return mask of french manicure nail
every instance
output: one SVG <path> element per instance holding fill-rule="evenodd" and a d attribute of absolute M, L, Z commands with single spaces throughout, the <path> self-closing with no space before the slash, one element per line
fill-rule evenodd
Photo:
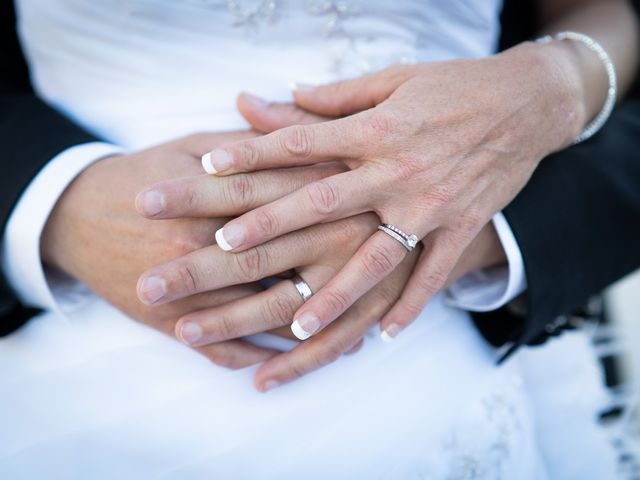
<path fill-rule="evenodd" d="M 389 325 L 381 334 L 381 338 L 384 342 L 388 343 L 394 340 L 395 337 L 400 333 L 401 329 L 399 325 L 394 323 L 394 324 Z"/>
<path fill-rule="evenodd" d="M 221 249 L 225 251 L 229 251 L 240 246 L 244 242 L 246 235 L 246 230 L 243 225 L 237 224 L 230 224 L 216 231 L 215 236 L 216 242 Z"/>
<path fill-rule="evenodd" d="M 144 301 L 149 304 L 154 304 L 166 295 L 166 283 L 163 278 L 155 276 L 144 278 L 140 285 L 140 293 Z"/>
<path fill-rule="evenodd" d="M 180 336 L 184 343 L 192 345 L 199 341 L 202 337 L 203 330 L 199 324 L 192 322 L 185 322 L 180 329 Z"/>
<path fill-rule="evenodd" d="M 262 392 L 266 392 L 280 386 L 280 382 L 274 380 L 270 380 L 266 382 L 262 386 L 261 390 Z"/>
<path fill-rule="evenodd" d="M 292 323 L 291 328 L 292 332 L 298 339 L 303 340 L 307 339 L 315 333 L 320 327 L 320 321 L 318 317 L 314 314 L 310 312 L 305 312 L 297 319 Z"/>
<path fill-rule="evenodd" d="M 232 158 L 230 154 L 224 150 L 217 149 L 203 155 L 201 160 L 204 170 L 209 174 L 215 174 L 229 169 L 232 164 Z"/>
<path fill-rule="evenodd" d="M 145 216 L 154 216 L 162 212 L 165 207 L 165 198 L 159 191 L 145 191 L 138 195 L 136 202 L 137 209 Z"/>

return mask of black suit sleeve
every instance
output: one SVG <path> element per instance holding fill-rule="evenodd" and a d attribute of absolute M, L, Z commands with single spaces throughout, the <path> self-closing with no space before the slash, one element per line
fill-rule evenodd
<path fill-rule="evenodd" d="M 93 140 L 94 138 L 37 98 L 31 89 L 28 73 L 16 34 L 14 9 L 12 1 L 4 0 L 0 9 L 0 162 L 2 173 L 0 177 L 0 239 L 2 237 L 8 218 L 15 204 L 26 187 L 44 165 L 54 156 L 70 146 Z M 5 278 L 0 272 L 0 334 L 7 333 L 23 323 L 34 311 L 22 307 L 18 302 L 8 286 Z"/>
<path fill-rule="evenodd" d="M 567 314 L 586 304 L 588 298 L 640 266 L 640 100 L 630 98 L 617 109 L 604 129 L 589 141 L 555 154 L 544 160 L 524 189 L 504 211 L 523 255 L 528 287 L 526 294 L 528 316 L 520 323 L 505 322 L 504 315 L 476 315 L 476 324 L 494 345 L 514 340 L 517 346 L 522 343 L 538 343 L 546 337 L 547 326 L 559 316 Z"/>
<path fill-rule="evenodd" d="M 504 211 L 523 255 L 528 285 L 526 294 L 527 312 L 524 318 L 510 318 L 506 309 L 492 313 L 474 315 L 476 324 L 490 342 L 496 345 L 514 342 L 510 353 L 521 344 L 537 344 L 553 332 L 552 324 L 562 327 L 555 320 L 585 306 L 589 298 L 640 266 L 640 78 L 632 89 L 628 99 L 619 106 L 603 129 L 589 141 L 557 153 L 544 160 L 524 189 Z M 501 48 L 506 48 L 531 36 L 536 29 L 536 15 L 532 3 L 506 0 L 502 18 L 504 26 Z M 639 11 L 640 2 L 635 0 L 634 5 Z"/>
<path fill-rule="evenodd" d="M 525 334 L 528 339 L 534 339 L 541 327 L 554 318 L 584 305 L 589 297 L 640 267 L 640 100 L 630 100 L 621 106 L 602 132 L 587 143 L 569 149 L 545 160 L 523 191 L 505 210 L 505 215 L 513 229 L 523 254 L 527 273 L 529 324 Z"/>

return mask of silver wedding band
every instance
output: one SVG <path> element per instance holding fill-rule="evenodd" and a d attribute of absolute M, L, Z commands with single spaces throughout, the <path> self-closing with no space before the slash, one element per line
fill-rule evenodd
<path fill-rule="evenodd" d="M 396 227 L 390 224 L 383 224 L 378 224 L 378 230 L 382 231 L 401 243 L 408 252 L 411 252 L 415 247 L 419 241 L 419 238 L 414 234 L 408 234 Z"/>
<path fill-rule="evenodd" d="M 308 283 L 299 275 L 295 274 L 292 280 L 296 289 L 300 295 L 304 303 L 312 297 L 313 293 Z"/>

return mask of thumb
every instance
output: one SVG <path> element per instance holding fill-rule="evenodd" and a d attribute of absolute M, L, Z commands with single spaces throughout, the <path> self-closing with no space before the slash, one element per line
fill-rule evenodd
<path fill-rule="evenodd" d="M 239 112 L 252 127 L 262 133 L 270 133 L 279 129 L 295 125 L 318 123 L 329 119 L 327 118 L 307 112 L 293 104 L 287 103 L 272 103 L 250 94 L 245 93 L 241 93 L 238 97 L 236 102 Z"/>
<path fill-rule="evenodd" d="M 353 79 L 341 81 L 321 86 L 315 86 L 303 84 L 296 84 L 293 90 L 295 103 L 300 107 L 306 110 L 317 114 L 334 117 L 342 117 L 372 108 L 385 100 L 403 83 L 411 77 L 413 70 L 410 65 L 397 65 L 379 72 Z"/>

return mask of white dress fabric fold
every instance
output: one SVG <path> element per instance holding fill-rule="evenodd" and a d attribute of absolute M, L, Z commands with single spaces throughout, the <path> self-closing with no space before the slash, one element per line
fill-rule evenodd
<path fill-rule="evenodd" d="M 306 478 L 463 479 L 467 478 L 508 479 L 609 478 L 615 463 L 607 437 L 594 420 L 604 394 L 592 352 L 580 333 L 572 333 L 543 347 L 520 353 L 504 365 L 496 368 L 493 350 L 481 339 L 464 312 L 448 308 L 439 296 L 429 305 L 415 325 L 389 345 L 372 332 L 360 353 L 345 357 L 318 372 L 266 394 L 257 393 L 252 386 L 253 367 L 235 372 L 223 369 L 169 337 L 133 322 L 97 298 L 64 322 L 52 314 L 43 314 L 14 335 L 0 340 L 0 426 L 0 478 L 61 478 L 84 479 L 142 478 L 191 479 Z M 575 463 L 583 451 L 598 453 Z M 556 475 L 560 472 L 577 472 L 581 475 Z M 261 338 L 260 343 L 285 341 Z"/>

